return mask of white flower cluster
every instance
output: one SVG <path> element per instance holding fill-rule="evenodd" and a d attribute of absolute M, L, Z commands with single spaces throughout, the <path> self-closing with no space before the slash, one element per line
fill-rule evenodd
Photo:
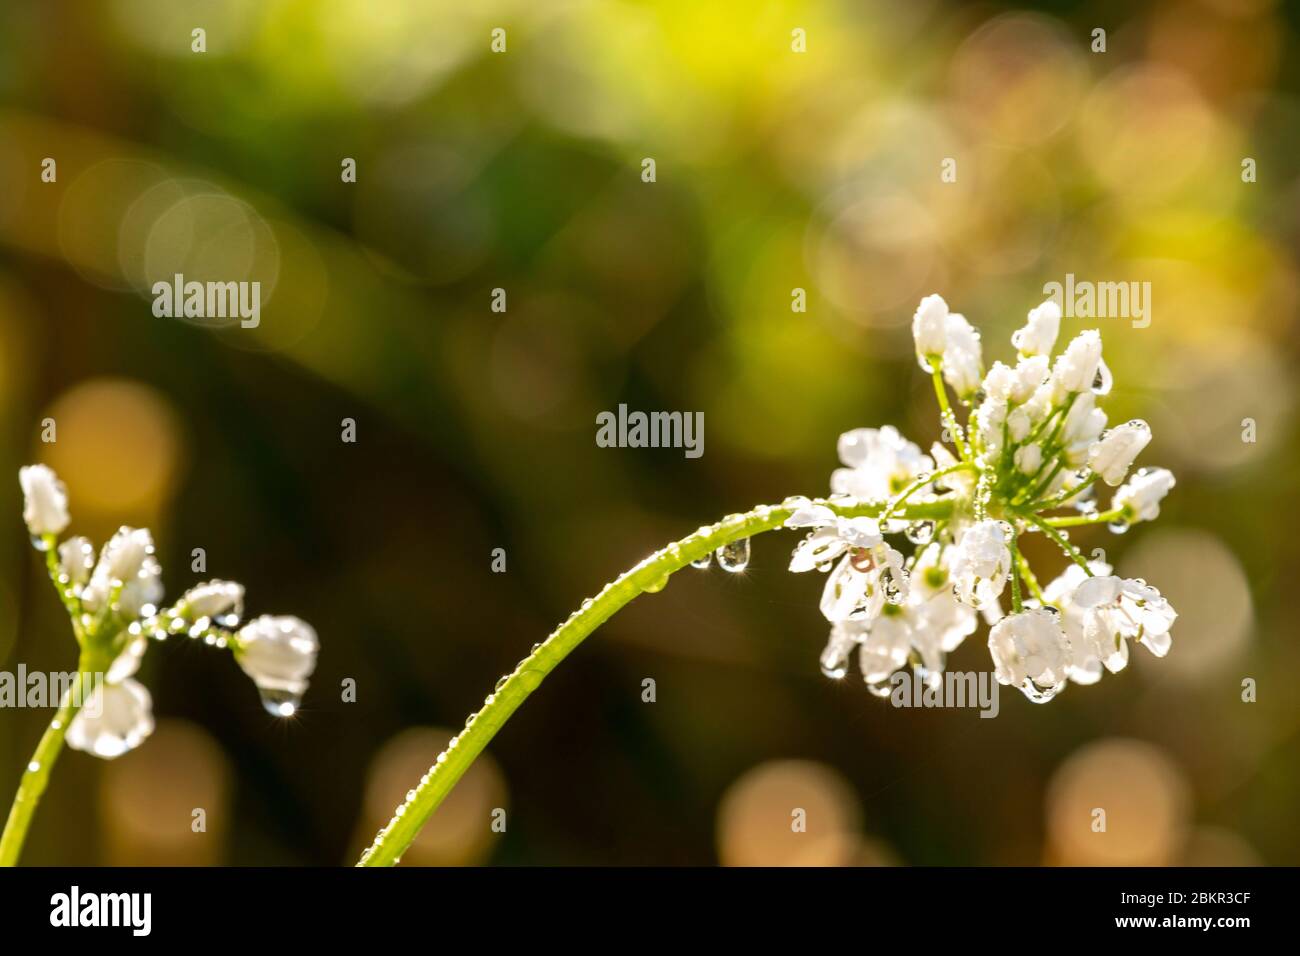
<path fill-rule="evenodd" d="M 1112 387 L 1098 331 L 1082 331 L 1052 360 L 1062 312 L 1051 300 L 1033 309 L 1011 340 L 1018 353 L 1014 366 L 997 361 L 985 369 L 979 333 L 936 294 L 923 298 L 912 321 L 918 361 L 934 380 L 943 426 L 954 448 L 936 443 L 927 454 L 892 427 L 857 429 L 843 435 L 826 505 L 796 498 L 787 527 L 812 529 L 793 553 L 791 571 L 829 571 L 820 607 L 832 627 L 821 662 L 824 673 L 842 678 L 856 649 L 862 675 L 873 692 L 887 694 L 891 675 L 908 664 L 930 681 L 941 675 L 947 654 L 976 630 L 981 614 L 990 626 L 988 644 L 998 682 L 1018 687 L 1034 702 L 1048 701 L 1070 682 L 1088 684 L 1127 665 L 1129 640 L 1140 642 L 1158 657 L 1168 653 L 1175 612 L 1157 590 L 1141 580 L 1116 578 L 1105 564 L 1087 561 L 1069 541 L 1067 528 L 1105 523 L 1115 533 L 1156 517 L 1175 477 L 1164 468 L 1128 470 L 1152 437 L 1146 422 L 1132 421 L 1111 427 L 1097 401 Z M 1065 572 L 1042 588 L 1019 547 L 1021 534 L 1048 536 L 1071 561 Z M 901 531 L 915 548 L 906 559 L 885 538 Z M 1114 488 L 1109 508 L 1100 511 L 1094 497 L 1099 482 Z M 969 411 L 963 428 L 948 403 L 948 387 Z M 1009 588 L 1011 612 L 1002 609 Z"/>
<path fill-rule="evenodd" d="M 153 731 L 152 702 L 148 690 L 134 678 L 150 641 L 179 633 L 233 651 L 236 661 L 258 686 L 265 708 L 279 717 L 295 713 L 315 665 L 318 647 L 315 631 L 299 618 L 262 616 L 240 627 L 245 589 L 237 583 L 216 580 L 193 587 L 172 607 L 159 609 L 165 591 L 149 530 L 123 527 L 104 545 L 97 558 L 91 541 L 81 536 L 57 540 L 70 522 L 66 488 L 47 465 L 21 467 L 20 480 L 25 499 L 24 518 L 35 546 L 46 554 L 51 578 L 67 609 L 81 650 L 80 671 L 103 674 L 65 731 L 68 745 L 103 758 L 114 758 L 140 745 Z"/>

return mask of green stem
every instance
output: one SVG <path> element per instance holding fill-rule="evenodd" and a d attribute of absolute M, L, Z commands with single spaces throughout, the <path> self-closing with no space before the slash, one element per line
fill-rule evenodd
<path fill-rule="evenodd" d="M 1054 528 L 1096 525 L 1102 523 L 1109 523 L 1120 519 L 1124 512 L 1123 507 L 1091 515 L 1069 516 L 1044 519 L 1044 523 Z"/>
<path fill-rule="evenodd" d="M 1020 578 L 1015 568 L 1012 569 L 1011 580 L 1012 608 L 1013 613 L 1019 613 L 1023 608 L 1020 586 Z M 1013 527 L 1009 547 L 1013 564 L 1018 568 L 1020 561 L 1020 553 L 1018 547 L 1018 537 L 1019 531 L 1018 527 Z"/>
<path fill-rule="evenodd" d="M 588 600 L 497 685 L 496 690 L 485 699 L 483 708 L 466 722 L 464 730 L 455 737 L 359 860 L 359 866 L 394 866 L 433 813 L 505 722 L 551 671 L 593 631 L 639 594 L 662 590 L 671 574 L 731 543 L 782 527 L 798 505 L 788 502 L 778 506 L 760 506 L 748 512 L 727 517 L 657 551 L 604 587 L 596 597 Z M 885 502 L 853 502 L 841 500 L 819 500 L 811 503 L 824 505 L 843 517 L 878 517 L 887 506 Z M 942 499 L 910 506 L 899 516 L 911 520 L 940 520 L 952 515 L 952 499 Z"/>
<path fill-rule="evenodd" d="M 972 459 L 962 430 L 957 423 L 955 416 L 949 404 L 941 374 L 941 363 L 933 360 L 930 363 L 934 388 L 941 413 L 942 420 L 952 437 L 953 443 L 957 448 L 963 461 L 968 462 Z"/>
<path fill-rule="evenodd" d="M 1039 601 L 1040 605 L 1046 606 L 1046 601 L 1038 581 L 1023 552 L 1017 551 L 1017 563 L 1020 576 L 1032 594 Z"/>
<path fill-rule="evenodd" d="M 1065 503 L 1094 484 L 1100 476 L 1095 472 L 1077 485 L 1063 492 L 1055 498 L 1045 501 L 1036 502 L 1030 506 L 1030 510 L 1039 511 L 1045 511 L 1060 507 Z"/>
<path fill-rule="evenodd" d="M 66 691 L 56 714 L 45 731 L 22 777 L 0 841 L 0 866 L 12 866 L 16 865 L 35 811 L 47 786 L 52 769 L 61 751 L 68 727 L 101 677 L 100 670 L 95 670 L 84 655 L 72 684 Z"/>
<path fill-rule="evenodd" d="M 1054 540 L 1061 549 L 1073 562 L 1079 566 L 1091 577 L 1093 573 L 1080 552 L 1066 539 L 1062 533 L 1035 515 L 1027 515 L 1026 519 L 1038 527 Z"/>

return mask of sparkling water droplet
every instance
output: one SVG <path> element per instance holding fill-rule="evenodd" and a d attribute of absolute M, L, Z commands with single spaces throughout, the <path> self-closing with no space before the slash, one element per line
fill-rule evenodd
<path fill-rule="evenodd" d="M 712 563 L 712 554 L 711 552 L 691 562 L 691 566 L 701 570 L 710 568 Z"/>
<path fill-rule="evenodd" d="M 648 593 L 657 593 L 663 590 L 668 581 L 669 575 L 666 573 L 659 575 L 645 583 L 642 590 Z"/>
<path fill-rule="evenodd" d="M 300 707 L 302 695 L 281 689 L 265 688 L 260 690 L 262 704 L 265 710 L 273 716 L 280 717 L 289 717 L 294 715 Z"/>
<path fill-rule="evenodd" d="M 1128 521 L 1122 517 L 1109 523 L 1108 527 L 1111 532 L 1118 535 L 1126 533 L 1130 526 Z"/>
<path fill-rule="evenodd" d="M 921 521 L 909 524 L 905 530 L 905 535 L 910 542 L 917 545 L 929 544 L 933 539 L 935 527 L 932 521 Z"/>
<path fill-rule="evenodd" d="M 41 767 L 40 763 L 36 761 L 33 761 L 28 764 L 27 770 L 32 773 L 36 773 L 40 771 Z"/>
<path fill-rule="evenodd" d="M 746 537 L 724 545 L 717 549 L 716 553 L 719 567 L 725 571 L 733 573 L 743 572 L 747 568 L 750 558 L 750 540 Z"/>
<path fill-rule="evenodd" d="M 1065 680 L 1046 688 L 1040 688 L 1027 677 L 1020 689 L 1031 702 L 1040 704 L 1049 702 L 1067 686 Z"/>
<path fill-rule="evenodd" d="M 875 682 L 866 682 L 867 691 L 876 697 L 887 698 L 891 696 L 892 686 L 888 678 L 884 680 Z"/>
<path fill-rule="evenodd" d="M 509 675 L 504 675 L 495 683 L 495 690 L 499 692 L 503 689 L 509 680 Z"/>
<path fill-rule="evenodd" d="M 1101 396 L 1107 395 L 1111 390 L 1113 383 L 1113 376 L 1111 372 L 1103 359 L 1099 362 L 1091 389 L 1094 394 Z"/>
<path fill-rule="evenodd" d="M 30 538 L 31 543 L 34 549 L 41 552 L 45 552 L 49 550 L 49 545 L 42 535 L 31 535 Z"/>

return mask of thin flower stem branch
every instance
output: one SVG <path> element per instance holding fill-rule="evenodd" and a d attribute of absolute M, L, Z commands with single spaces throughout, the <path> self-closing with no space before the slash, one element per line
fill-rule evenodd
<path fill-rule="evenodd" d="M 974 471 L 977 467 L 972 463 L 963 461 L 933 473 L 927 474 L 913 482 L 891 500 L 880 516 L 879 520 L 882 525 L 897 513 L 898 507 L 905 502 L 910 496 L 938 479 L 959 471 L 968 470 Z"/>
<path fill-rule="evenodd" d="M 1077 548 L 1072 545 L 1061 532 L 1033 514 L 1025 518 L 1045 532 L 1074 563 L 1081 567 L 1089 577 L 1094 576 L 1093 572 Z"/>
<path fill-rule="evenodd" d="M 54 765 L 62 749 L 68 727 L 102 675 L 84 654 L 71 686 L 66 690 L 58 710 L 42 736 L 22 777 L 3 832 L 0 836 L 0 866 L 12 866 L 16 865 L 35 811 L 46 788 Z"/>
<path fill-rule="evenodd" d="M 1030 565 L 1023 552 L 1017 550 L 1016 558 L 1020 576 L 1033 596 L 1039 601 L 1040 605 L 1046 606 L 1046 601 L 1038 581 Z"/>
<path fill-rule="evenodd" d="M 965 462 L 971 462 L 971 454 L 962 430 L 957 422 L 948 400 L 941 373 L 941 362 L 931 361 L 932 380 L 943 423 L 950 433 L 954 444 L 957 448 L 961 459 Z"/>
<path fill-rule="evenodd" d="M 1124 508 L 1117 508 L 1112 510 L 1091 515 L 1077 516 L 1069 516 L 1043 519 L 1045 523 L 1055 528 L 1087 526 L 1117 521 L 1123 517 Z"/>
<path fill-rule="evenodd" d="M 1060 507 L 1094 484 L 1100 476 L 1094 471 L 1084 480 L 1072 488 L 1065 491 L 1053 499 L 1035 502 L 1030 506 L 1030 510 L 1039 511 L 1045 511 Z"/>
<path fill-rule="evenodd" d="M 498 683 L 495 691 L 485 699 L 483 708 L 467 720 L 464 729 L 450 743 L 359 860 L 358 866 L 394 866 L 444 799 L 507 720 L 540 683 L 584 639 L 639 594 L 662 590 L 672 574 L 726 545 L 781 528 L 800 503 L 792 500 L 776 506 L 760 506 L 743 514 L 729 516 L 657 551 L 610 583 L 572 615 Z M 825 499 L 811 502 L 825 506 L 844 517 L 878 517 L 887 505 L 884 501 L 864 502 Z M 952 501 L 946 498 L 909 506 L 899 517 L 911 520 L 942 520 L 952 515 Z"/>
<path fill-rule="evenodd" d="M 1013 572 L 1010 576 L 1011 584 L 1012 608 L 1014 613 L 1020 613 L 1023 609 L 1019 575 L 1013 568 Z M 1019 527 L 1013 526 L 1009 547 L 1013 563 L 1017 568 L 1022 560 L 1018 546 Z"/>

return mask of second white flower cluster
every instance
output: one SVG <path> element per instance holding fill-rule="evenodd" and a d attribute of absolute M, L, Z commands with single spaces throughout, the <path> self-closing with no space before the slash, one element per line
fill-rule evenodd
<path fill-rule="evenodd" d="M 152 639 L 181 635 L 232 651 L 240 667 L 253 679 L 270 714 L 287 717 L 297 710 L 316 662 L 318 643 L 314 629 L 294 616 L 264 616 L 242 624 L 244 588 L 235 582 L 215 580 L 191 588 L 171 607 L 162 607 L 164 591 L 152 536 L 147 529 L 121 527 L 97 553 L 86 537 L 74 536 L 58 541 L 70 522 L 66 489 L 52 470 L 43 464 L 20 468 L 20 482 L 25 496 L 24 517 L 35 546 L 45 554 L 50 577 L 66 609 L 81 650 L 79 672 L 103 676 L 86 697 L 65 731 L 68 745 L 103 758 L 117 757 L 139 745 L 153 731 L 152 700 L 148 690 L 134 678 Z"/>

